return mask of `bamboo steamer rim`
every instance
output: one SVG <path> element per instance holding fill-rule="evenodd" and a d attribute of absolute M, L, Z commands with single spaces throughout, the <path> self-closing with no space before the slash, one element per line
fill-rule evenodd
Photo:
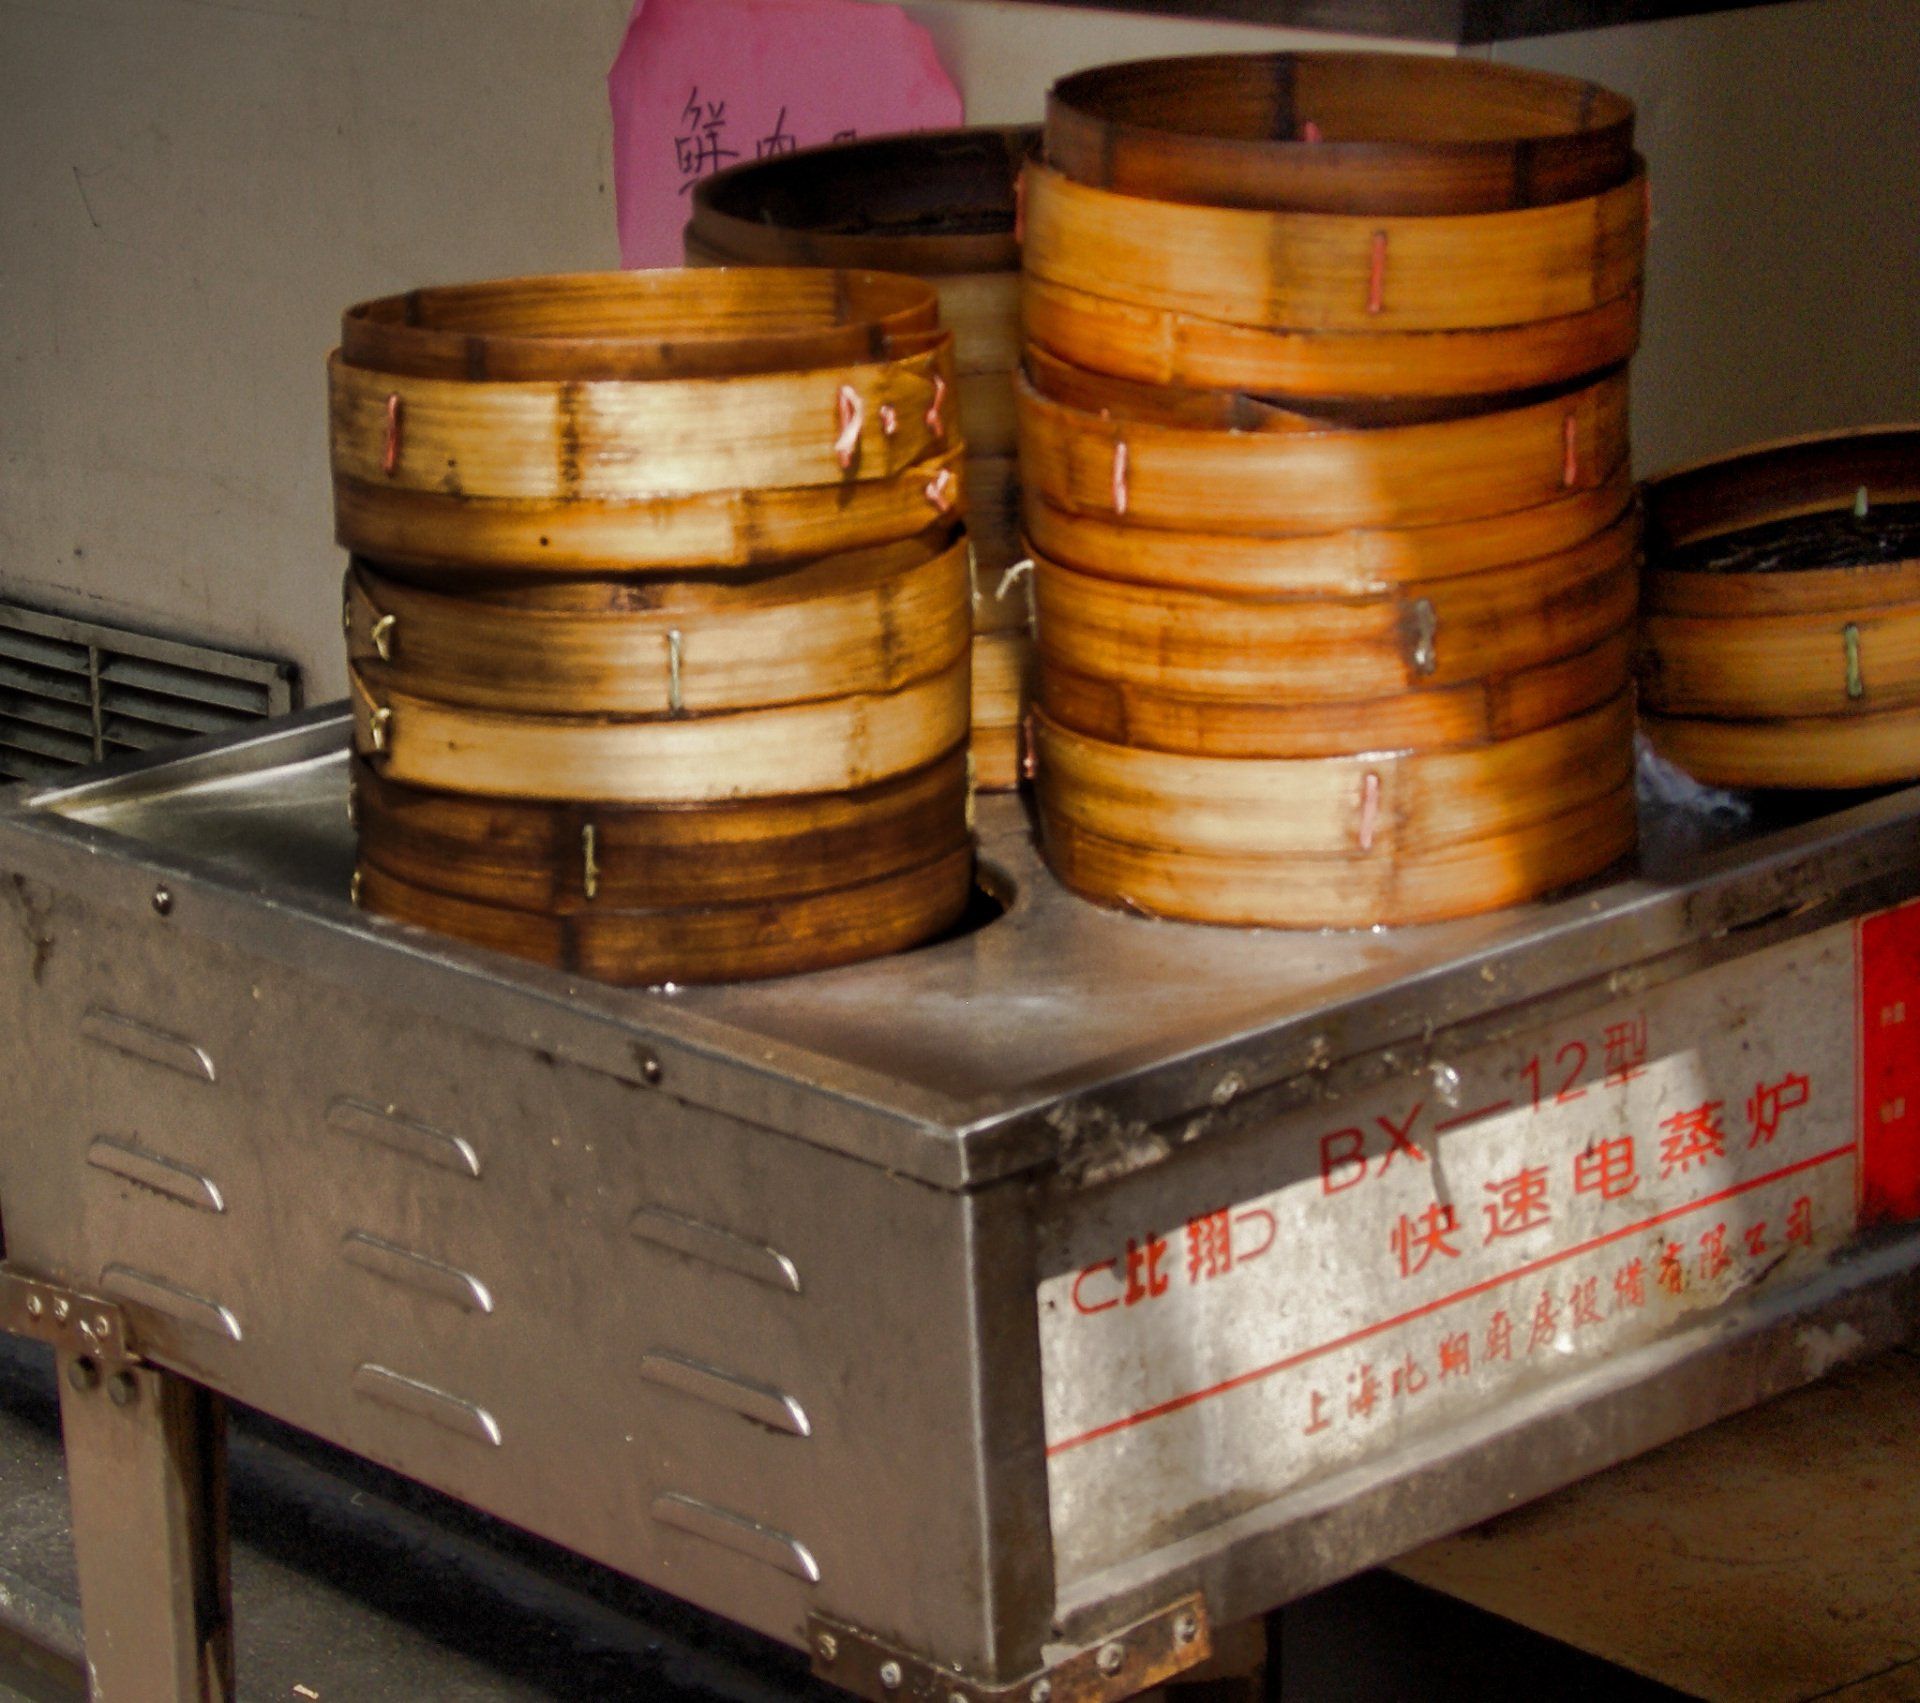
<path fill-rule="evenodd" d="M 1440 213 L 1528 206 L 1596 194 L 1623 180 L 1632 152 L 1634 107 L 1627 99 L 1591 82 L 1472 59 L 1361 52 L 1287 52 L 1201 55 L 1134 61 L 1081 71 L 1058 81 L 1048 95 L 1045 137 L 1047 159 L 1082 182 L 1172 200 L 1227 206 L 1314 208 L 1372 213 Z"/>
<path fill-rule="evenodd" d="M 1192 697 L 1076 674 L 1047 658 L 1037 672 L 1037 701 L 1054 723 L 1108 744 L 1219 758 L 1312 758 L 1354 755 L 1370 745 L 1415 751 L 1456 750 L 1509 739 L 1582 714 L 1617 696 L 1631 684 L 1635 634 L 1631 624 L 1618 628 L 1587 650 L 1551 659 L 1506 675 L 1405 691 L 1366 701 L 1340 700 L 1291 705 Z"/>
<path fill-rule="evenodd" d="M 1362 528 L 1395 529 L 1483 518 L 1535 507 L 1565 492 L 1606 484 L 1627 460 L 1626 375 L 1620 369 L 1545 401 L 1455 420 L 1368 429 L 1249 434 L 1116 421 L 1050 401 L 1019 376 L 1022 486 L 1071 511 L 1112 517 L 1148 529 L 1306 535 Z"/>
<path fill-rule="evenodd" d="M 1280 433 L 1375 428 L 1465 418 L 1494 409 L 1523 406 L 1565 391 L 1566 380 L 1499 394 L 1433 397 L 1416 395 L 1376 398 L 1301 398 L 1261 394 L 1251 390 L 1154 382 L 1085 368 L 1031 341 L 1025 349 L 1022 370 L 1028 384 L 1042 397 L 1086 412 L 1188 428 L 1260 433 Z"/>
<path fill-rule="evenodd" d="M 1645 165 L 1637 159 L 1622 182 L 1589 198 L 1504 211 L 1407 216 L 1213 207 L 1161 201 L 1084 184 L 1044 165 L 1028 168 L 1023 262 L 1025 277 L 1133 304 L 1264 331 L 1354 332 L 1490 331 L 1588 312 L 1637 289 L 1643 276 L 1648 204 Z"/>
<path fill-rule="evenodd" d="M 1920 704 L 1904 704 L 1869 713 L 1740 720 L 1646 714 L 1642 723 L 1654 748 L 1692 777 L 1708 785 L 1746 789 L 1845 790 L 1920 780 Z"/>
<path fill-rule="evenodd" d="M 371 913 L 548 965 L 623 985 L 747 980 L 818 970 L 903 950 L 937 935 L 960 919 L 972 890 L 973 850 L 968 845 L 909 870 L 855 886 L 792 897 L 776 905 L 757 902 L 670 911 L 626 911 L 590 909 L 557 917 L 480 903 L 410 884 L 364 862 L 356 865 L 356 902 Z"/>
<path fill-rule="evenodd" d="M 1081 571 L 1152 585 L 1233 594 L 1374 596 L 1403 587 L 1560 553 L 1589 539 L 1619 521 L 1637 500 L 1630 471 L 1624 462 L 1607 481 L 1510 513 L 1404 528 L 1351 527 L 1312 534 L 1211 533 L 1134 527 L 1121 517 L 1070 512 L 1049 502 L 1043 492 L 1027 491 L 1023 506 L 1026 552 L 1038 551 Z"/>
<path fill-rule="evenodd" d="M 1663 566 L 1664 553 L 1682 546 L 1774 521 L 1849 508 L 1863 486 L 1872 502 L 1920 502 L 1920 423 L 1898 422 L 1776 439 L 1679 466 L 1648 479 L 1643 488 L 1648 513 L 1650 566 L 1657 572 L 1680 574 Z"/>
<path fill-rule="evenodd" d="M 923 280 L 871 271 L 763 267 L 694 272 L 678 269 L 538 275 L 419 289 L 355 304 L 342 317 L 341 358 L 347 365 L 424 378 L 520 380 L 644 379 L 718 377 L 881 359 L 938 329 L 937 297 Z"/>
<path fill-rule="evenodd" d="M 740 488 L 828 486 L 887 479 L 960 443 L 950 335 L 940 332 L 927 348 L 901 358 L 723 377 L 468 382 L 385 372 L 329 360 L 330 452 L 335 475 L 398 490 L 429 490 L 482 499 L 611 500 L 681 496 Z"/>
<path fill-rule="evenodd" d="M 1625 690 L 1592 710 L 1509 739 L 1457 750 L 1375 751 L 1311 758 L 1223 758 L 1113 745 L 1063 727 L 1036 708 L 1034 732 L 1040 797 L 1046 811 L 1108 838 L 1145 849 L 1281 859 L 1302 856 L 1365 864 L 1425 853 L 1562 812 L 1633 780 L 1633 696 Z"/>
<path fill-rule="evenodd" d="M 1013 270 L 1019 265 L 1015 188 L 1021 167 L 1039 148 L 1039 126 L 968 127 L 861 138 L 737 164 L 696 181 L 686 230 L 689 241 L 733 261 L 757 264 L 801 263 L 936 276 Z M 958 232 L 926 228 L 958 207 L 972 228 Z"/>
<path fill-rule="evenodd" d="M 346 577 L 345 616 L 350 663 L 383 665 L 382 674 L 397 692 L 431 700 L 538 715 L 703 714 L 895 689 L 940 667 L 971 634 L 966 545 L 959 540 L 931 557 L 880 549 L 767 581 L 672 588 L 705 593 L 700 602 L 671 598 L 666 607 L 556 608 L 528 600 L 512 603 L 417 590 L 355 564 Z"/>
<path fill-rule="evenodd" d="M 1813 717 L 1859 718 L 1920 700 L 1920 597 L 1901 604 L 1879 604 L 1839 613 L 1769 614 L 1741 617 L 1649 615 L 1642 622 L 1641 703 L 1651 713 L 1682 717 L 1779 720 Z M 1908 565 L 1920 577 L 1920 562 Z"/>
<path fill-rule="evenodd" d="M 1218 925 L 1350 929 L 1432 923 L 1532 901 L 1597 875 L 1633 850 L 1637 836 L 1636 792 L 1631 781 L 1613 792 L 1565 812 L 1427 856 L 1357 870 L 1350 862 L 1294 858 L 1230 858 L 1138 848 L 1087 832 L 1042 809 L 1042 833 L 1048 865 L 1066 886 L 1095 902 L 1136 913 Z"/>
<path fill-rule="evenodd" d="M 406 783 L 453 792 L 551 800 L 697 803 L 834 791 L 861 787 L 923 765 L 965 738 L 970 716 L 970 639 L 947 666 L 893 690 L 693 716 L 607 717 L 537 715 L 472 708 L 395 691 L 377 661 L 348 666 L 355 751 L 380 760 L 381 773 Z"/>
<path fill-rule="evenodd" d="M 336 540 L 350 551 L 376 560 L 417 583 L 456 583 L 469 575 L 561 577 L 726 571 L 756 572 L 830 553 L 910 538 L 965 511 L 970 459 L 955 447 L 886 479 L 834 485 L 733 489 L 625 501 L 535 500 L 457 496 L 440 491 L 393 488 L 381 481 L 335 475 Z"/>
<path fill-rule="evenodd" d="M 871 786 L 842 793 L 709 804 L 625 805 L 481 798 L 404 785 L 379 775 L 367 758 L 350 758 L 350 798 L 362 859 L 399 878 L 475 900 L 552 913 L 587 908 L 666 908 L 779 899 L 858 883 L 908 868 L 967 843 L 966 751 L 957 746 L 933 762 Z"/>
<path fill-rule="evenodd" d="M 1626 360 L 1638 347 L 1643 297 L 1638 286 L 1590 310 L 1514 325 L 1468 330 L 1348 331 L 1274 330 L 1129 302 L 1057 285 L 1030 274 L 1023 281 L 1022 312 L 1029 348 L 1038 346 L 1083 369 L 1152 385 L 1277 393 L 1312 402 L 1485 397 L 1578 377 Z"/>

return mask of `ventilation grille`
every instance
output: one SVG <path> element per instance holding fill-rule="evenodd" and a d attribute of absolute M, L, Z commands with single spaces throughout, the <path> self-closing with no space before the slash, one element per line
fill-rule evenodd
<path fill-rule="evenodd" d="M 188 737 L 237 731 L 258 720 L 287 713 L 294 707 L 296 672 L 291 664 L 252 658 L 0 603 L 0 781 L 46 779 L 120 754 L 143 751 Z"/>

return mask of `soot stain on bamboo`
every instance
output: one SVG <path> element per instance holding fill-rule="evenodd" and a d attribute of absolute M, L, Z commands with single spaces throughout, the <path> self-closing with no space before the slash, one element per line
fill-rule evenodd
<path fill-rule="evenodd" d="M 561 385 L 558 396 L 557 449 L 558 455 L 557 464 L 561 493 L 567 498 L 576 498 L 580 495 L 582 452 L 581 425 L 579 414 L 582 396 L 580 383 L 570 380 Z"/>

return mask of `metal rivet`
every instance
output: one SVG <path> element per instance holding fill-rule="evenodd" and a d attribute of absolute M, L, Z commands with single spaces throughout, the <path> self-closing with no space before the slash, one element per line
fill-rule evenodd
<path fill-rule="evenodd" d="M 391 662 L 393 653 L 393 635 L 397 625 L 397 616 L 386 614 L 378 618 L 371 626 L 370 636 L 378 656 L 384 662 Z"/>
<path fill-rule="evenodd" d="M 1096 1665 L 1102 1673 L 1111 1676 L 1118 1674 L 1125 1664 L 1126 1652 L 1120 1643 L 1109 1643 L 1100 1647 L 1096 1656 Z"/>
<path fill-rule="evenodd" d="M 37 1318 L 41 1316 L 44 1310 L 44 1304 L 39 1294 L 29 1294 L 25 1304 L 29 1317 Z"/>
<path fill-rule="evenodd" d="M 393 715 L 391 708 L 377 705 L 369 713 L 369 731 L 371 743 L 376 753 L 385 753 L 389 748 Z"/>
<path fill-rule="evenodd" d="M 1177 1642 L 1183 1645 L 1193 1643 L 1198 1636 L 1199 1628 L 1196 1616 L 1190 1612 L 1180 1614 L 1174 1623 L 1174 1631 Z"/>
<path fill-rule="evenodd" d="M 816 1641 L 815 1648 L 818 1658 L 824 1663 L 832 1663 L 837 1659 L 838 1651 L 837 1639 L 831 1634 L 822 1633 Z"/>
<path fill-rule="evenodd" d="M 349 886 L 349 902 L 357 908 L 362 904 L 363 879 L 362 872 L 357 869 L 351 875 Z"/>
<path fill-rule="evenodd" d="M 658 1085 L 664 1076 L 663 1068 L 659 1060 L 650 1056 L 642 1060 L 641 1073 L 644 1081 L 649 1085 Z"/>
<path fill-rule="evenodd" d="M 113 1375 L 108 1384 L 108 1391 L 113 1404 L 124 1408 L 133 1405 L 138 1397 L 138 1386 L 132 1372 L 122 1371 Z"/>
<path fill-rule="evenodd" d="M 165 886 L 155 888 L 152 898 L 152 906 L 156 913 L 164 917 L 171 913 L 173 902 L 172 895 Z"/>
<path fill-rule="evenodd" d="M 55 1321 L 63 1324 L 67 1322 L 71 1313 L 70 1303 L 64 1298 L 56 1298 L 53 1303 L 52 1312 Z"/>
<path fill-rule="evenodd" d="M 96 1388 L 100 1380 L 99 1368 L 91 1359 L 81 1358 L 72 1362 L 68 1369 L 68 1381 L 73 1389 L 80 1392 L 87 1392 Z"/>
<path fill-rule="evenodd" d="M 112 1334 L 111 1322 L 107 1315 L 96 1315 L 92 1322 L 93 1335 L 104 1340 Z"/>
<path fill-rule="evenodd" d="M 898 1690 L 903 1682 L 903 1671 L 897 1662 L 889 1660 L 883 1663 L 878 1670 L 878 1677 L 883 1688 L 889 1691 Z"/>
<path fill-rule="evenodd" d="M 1050 1680 L 1044 1677 L 1035 1681 L 1029 1690 L 1029 1703 L 1051 1703 L 1053 1689 Z"/>

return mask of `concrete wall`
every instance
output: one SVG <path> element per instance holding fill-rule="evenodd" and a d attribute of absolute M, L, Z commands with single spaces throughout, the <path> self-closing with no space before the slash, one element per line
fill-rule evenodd
<path fill-rule="evenodd" d="M 0 595 L 294 658 L 316 699 L 340 690 L 336 550 L 330 539 L 321 360 L 348 301 L 428 280 L 613 264 L 615 254 L 604 74 L 620 36 L 628 0 L 0 0 Z M 1805 0 L 1773 9 L 1533 43 L 1500 56 L 1583 70 L 1641 98 L 1658 184 L 1653 310 L 1638 382 L 1643 465 L 1761 435 L 1919 410 L 1914 266 L 1920 253 L 1920 8 L 1911 0 Z M 1325 44 L 1297 33 L 973 0 L 916 2 L 981 122 L 1037 116 L 1046 83 L 1075 64 L 1220 46 Z"/>

